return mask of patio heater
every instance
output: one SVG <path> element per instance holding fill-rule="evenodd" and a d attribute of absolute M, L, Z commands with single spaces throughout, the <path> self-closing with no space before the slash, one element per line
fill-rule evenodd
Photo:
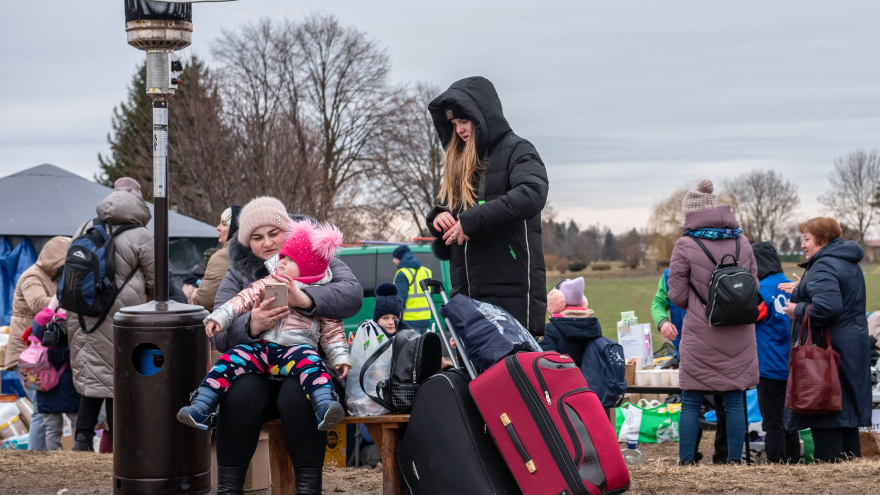
<path fill-rule="evenodd" d="M 207 494 L 210 490 L 210 434 L 184 425 L 175 418 L 178 409 L 188 404 L 190 393 L 197 389 L 207 370 L 209 347 L 202 321 L 209 313 L 201 307 L 169 301 L 169 264 L 168 201 L 172 188 L 168 180 L 168 104 L 178 86 L 182 65 L 173 57 L 174 51 L 190 46 L 192 30 L 192 4 L 188 3 L 136 0 L 125 0 L 125 26 L 129 44 L 146 52 L 146 92 L 152 101 L 153 127 L 153 161 L 155 300 L 143 305 L 123 308 L 113 318 L 115 344 L 113 462 L 113 494 Z"/>

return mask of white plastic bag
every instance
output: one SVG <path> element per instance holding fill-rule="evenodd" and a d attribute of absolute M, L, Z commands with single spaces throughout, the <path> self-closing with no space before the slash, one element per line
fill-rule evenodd
<path fill-rule="evenodd" d="M 390 411 L 368 397 L 365 391 L 360 385 L 360 375 L 364 364 L 370 357 L 387 339 L 384 333 L 374 321 L 366 320 L 359 325 L 350 347 L 350 353 L 353 364 L 346 382 L 346 404 L 350 412 L 355 416 L 375 416 L 390 413 Z M 370 367 L 367 371 L 364 378 L 364 386 L 371 394 L 376 395 L 376 385 L 381 381 L 389 379 L 391 370 L 392 351 L 389 347 Z"/>

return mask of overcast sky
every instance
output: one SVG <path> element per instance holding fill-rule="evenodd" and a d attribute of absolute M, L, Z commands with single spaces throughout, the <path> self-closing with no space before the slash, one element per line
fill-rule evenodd
<path fill-rule="evenodd" d="M 449 2 L 338 0 L 240 0 L 236 2 L 194 5 L 194 45 L 185 51 L 210 59 L 210 46 L 221 32 L 264 17 L 298 19 L 311 12 L 331 13 L 368 34 L 386 48 L 393 64 L 392 82 L 426 80 L 444 88 L 459 78 L 481 74 L 494 82 L 514 131 L 535 143 L 549 170 L 551 204 L 564 216 L 584 225 L 605 224 L 617 232 L 645 225 L 651 206 L 679 187 L 708 177 L 717 183 L 755 168 L 774 168 L 799 185 L 802 216 L 819 214 L 818 196 L 826 187 L 834 159 L 856 149 L 880 148 L 880 66 L 875 58 L 880 41 L 880 3 L 875 0 L 825 1 L 788 0 L 760 1 L 649 0 L 631 1 L 544 1 L 524 0 Z M 0 177 L 42 163 L 52 163 L 90 178 L 97 172 L 97 154 L 106 152 L 113 107 L 124 99 L 135 67 L 144 59 L 144 53 L 126 45 L 122 0 L 42 0 L 38 2 L 4 2 L 0 32 Z"/>

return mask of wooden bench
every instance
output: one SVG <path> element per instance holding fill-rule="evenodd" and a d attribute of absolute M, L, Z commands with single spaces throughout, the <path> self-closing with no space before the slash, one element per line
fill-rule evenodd
<path fill-rule="evenodd" d="M 364 417 L 346 417 L 341 423 L 346 424 L 365 424 L 378 450 L 381 459 L 383 470 L 383 495 L 407 495 L 409 491 L 404 481 L 397 460 L 397 447 L 410 416 L 405 414 Z M 295 494 L 293 467 L 288 455 L 280 420 L 275 420 L 265 424 L 269 434 L 270 472 L 270 489 L 272 495 L 291 495 Z"/>

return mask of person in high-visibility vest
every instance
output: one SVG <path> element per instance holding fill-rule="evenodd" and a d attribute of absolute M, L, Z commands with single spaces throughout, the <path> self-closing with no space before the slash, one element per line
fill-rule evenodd
<path fill-rule="evenodd" d="M 400 245 L 393 252 L 393 261 L 398 268 L 393 282 L 398 287 L 398 295 L 403 302 L 404 310 L 404 321 L 414 330 L 423 334 L 431 325 L 430 303 L 420 291 L 419 281 L 432 278 L 432 273 L 430 269 L 421 266 L 421 261 L 414 257 L 407 245 Z"/>

